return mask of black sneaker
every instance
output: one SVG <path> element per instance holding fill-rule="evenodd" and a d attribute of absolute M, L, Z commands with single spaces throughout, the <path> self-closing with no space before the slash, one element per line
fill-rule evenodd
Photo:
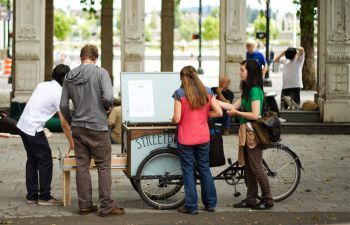
<path fill-rule="evenodd" d="M 238 203 L 233 205 L 234 208 L 250 208 L 254 206 L 254 204 L 250 204 L 243 200 L 244 201 L 242 201 Z"/>
<path fill-rule="evenodd" d="M 256 210 L 267 210 L 273 207 L 273 204 L 270 204 L 264 201 L 261 201 L 255 205 L 251 207 L 251 209 Z"/>

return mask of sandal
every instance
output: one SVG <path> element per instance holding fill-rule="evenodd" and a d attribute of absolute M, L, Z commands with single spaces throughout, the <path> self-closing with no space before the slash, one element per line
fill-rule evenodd
<path fill-rule="evenodd" d="M 244 200 L 238 203 L 233 205 L 234 208 L 250 208 L 254 206 L 254 204 L 250 204 L 248 203 Z"/>
<path fill-rule="evenodd" d="M 268 203 L 264 201 L 260 201 L 260 202 L 252 207 L 251 208 L 251 209 L 256 210 L 265 210 L 269 209 L 273 207 L 273 204 Z"/>

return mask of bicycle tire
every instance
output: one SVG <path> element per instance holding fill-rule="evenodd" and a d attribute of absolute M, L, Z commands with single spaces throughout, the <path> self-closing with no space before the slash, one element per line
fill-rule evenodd
<path fill-rule="evenodd" d="M 286 146 L 278 144 L 268 148 L 264 150 L 263 158 L 265 163 L 264 166 L 266 170 L 268 177 L 273 198 L 274 201 L 281 201 L 289 197 L 296 189 L 299 184 L 301 175 L 301 167 L 300 162 L 298 158 L 295 153 Z"/>
<path fill-rule="evenodd" d="M 184 204 L 185 198 L 185 194 L 183 188 L 183 182 L 180 162 L 175 149 L 165 148 L 153 152 L 144 159 L 139 166 L 136 174 L 135 185 L 140 196 L 143 201 L 152 207 L 158 209 L 172 209 Z"/>

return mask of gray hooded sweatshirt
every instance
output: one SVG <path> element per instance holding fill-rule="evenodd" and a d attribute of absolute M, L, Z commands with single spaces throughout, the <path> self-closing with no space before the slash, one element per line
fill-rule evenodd
<path fill-rule="evenodd" d="M 113 102 L 113 90 L 111 80 L 108 72 L 104 69 L 99 67 L 94 64 L 83 64 L 70 71 L 66 76 L 63 85 L 61 100 L 60 105 L 60 110 L 64 117 L 71 126 L 82 127 L 98 131 L 104 131 L 108 130 L 106 109 L 112 106 Z M 69 100 L 73 101 L 74 111 L 72 114 L 69 107 Z"/>

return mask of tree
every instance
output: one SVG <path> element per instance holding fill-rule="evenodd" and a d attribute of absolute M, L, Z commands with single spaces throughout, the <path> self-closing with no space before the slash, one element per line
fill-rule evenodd
<path fill-rule="evenodd" d="M 318 0 L 294 0 L 294 3 L 300 5 L 300 9 L 297 13 L 300 19 L 301 44 L 304 48 L 305 52 L 305 58 L 304 65 L 302 71 L 303 88 L 306 90 L 316 90 L 316 74 L 314 54 L 315 54 L 314 47 L 315 49 L 314 42 L 314 21 L 317 14 Z"/>
<path fill-rule="evenodd" d="M 183 39 L 187 41 L 191 41 L 192 39 L 192 34 L 194 34 L 198 29 L 197 21 L 193 19 L 187 20 L 183 19 L 179 28 L 179 32 L 181 36 L 180 40 L 181 39 Z"/>
<path fill-rule="evenodd" d="M 219 19 L 211 16 L 207 16 L 203 23 L 203 29 L 202 36 L 204 40 L 209 41 L 214 40 L 218 40 L 219 38 Z"/>
<path fill-rule="evenodd" d="M 97 21 L 95 17 L 88 16 L 90 15 L 88 14 L 83 14 L 83 18 L 85 19 L 84 23 L 80 24 L 78 29 L 79 29 L 81 33 L 81 37 L 84 39 L 87 39 L 94 35 L 96 35 L 96 31 L 92 28 L 97 26 Z"/>
<path fill-rule="evenodd" d="M 116 27 L 116 35 L 119 36 L 121 35 L 121 12 L 120 10 L 116 10 L 115 14 L 116 22 L 117 20 Z"/>
<path fill-rule="evenodd" d="M 157 29 L 158 27 L 158 17 L 159 17 L 157 12 L 154 8 L 152 12 L 151 19 L 150 24 L 149 24 L 152 29 Z"/>
<path fill-rule="evenodd" d="M 247 22 L 249 23 L 253 23 L 255 21 L 258 16 L 260 12 L 259 9 L 254 9 L 248 6 L 247 9 L 246 16 L 247 14 Z"/>
<path fill-rule="evenodd" d="M 145 41 L 147 42 L 151 42 L 152 40 L 152 27 L 151 29 L 150 25 L 146 25 L 145 28 Z"/>
<path fill-rule="evenodd" d="M 80 4 L 81 3 L 83 7 L 82 9 L 84 12 L 88 12 L 90 16 L 95 17 L 97 17 L 96 11 L 97 12 L 94 7 L 95 7 L 95 4 L 96 0 L 80 0 Z M 106 4 L 114 1 L 112 0 L 100 0 L 100 3 L 101 5 Z"/>
<path fill-rule="evenodd" d="M 265 19 L 264 15 L 260 14 L 256 19 L 254 22 L 254 28 L 255 32 L 266 32 L 266 17 Z M 279 33 L 278 31 L 273 24 L 274 23 L 270 23 L 270 37 L 273 39 L 277 39 L 279 37 Z"/>
<path fill-rule="evenodd" d="M 180 27 L 181 23 L 181 22 L 183 15 L 182 11 L 181 11 L 179 6 L 177 5 L 175 5 L 174 13 L 175 19 L 174 29 L 175 27 L 176 29 Z"/>
<path fill-rule="evenodd" d="M 72 32 L 71 28 L 73 23 L 75 22 L 74 18 L 70 18 L 66 16 L 64 12 L 61 10 L 55 10 L 54 15 L 54 34 L 57 39 L 62 41 L 66 39 L 71 33 Z"/>
<path fill-rule="evenodd" d="M 211 16 L 215 18 L 219 18 L 220 12 L 219 7 L 214 7 L 211 9 L 210 16 Z"/>

